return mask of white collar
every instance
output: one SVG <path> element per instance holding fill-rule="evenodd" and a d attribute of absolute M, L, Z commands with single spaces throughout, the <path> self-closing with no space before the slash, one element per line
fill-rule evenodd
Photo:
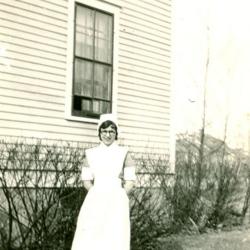
<path fill-rule="evenodd" d="M 118 146 L 117 142 L 115 141 L 109 146 L 108 146 L 101 141 L 99 145 L 100 148 L 102 149 L 109 150 L 116 149 Z"/>

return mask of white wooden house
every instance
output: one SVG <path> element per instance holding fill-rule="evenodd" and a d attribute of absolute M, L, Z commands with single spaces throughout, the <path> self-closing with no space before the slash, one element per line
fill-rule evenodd
<path fill-rule="evenodd" d="M 171 0 L 6 0 L 0 0 L 0 137 L 5 138 L 10 137 L 41 138 L 51 140 L 77 141 L 89 143 L 97 142 L 96 124 L 100 113 L 113 112 L 117 115 L 121 129 L 120 141 L 131 148 L 135 152 L 158 153 L 168 155 L 174 160 L 174 149 L 173 130 L 171 124 L 171 7 Z"/>

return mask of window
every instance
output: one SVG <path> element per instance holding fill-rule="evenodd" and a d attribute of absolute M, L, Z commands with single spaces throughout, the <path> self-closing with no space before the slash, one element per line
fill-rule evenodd
<path fill-rule="evenodd" d="M 113 15 L 109 13 L 96 9 L 88 7 L 84 5 L 76 4 L 75 8 L 75 26 L 74 49 L 73 74 L 72 114 L 75 116 L 86 117 L 97 117 L 102 113 L 107 113 L 112 111 L 112 82 L 113 60 Z"/>
<path fill-rule="evenodd" d="M 68 24 L 67 47 L 67 71 L 65 109 L 65 119 L 70 120 L 94 123 L 98 122 L 99 114 L 110 112 L 116 114 L 117 112 L 118 63 L 119 27 L 120 11 L 122 7 L 122 0 L 111 0 L 107 1 L 99 0 L 68 0 Z"/>

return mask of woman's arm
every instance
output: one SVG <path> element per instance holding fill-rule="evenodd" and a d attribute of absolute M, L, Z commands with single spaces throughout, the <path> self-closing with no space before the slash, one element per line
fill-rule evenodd
<path fill-rule="evenodd" d="M 123 175 L 124 180 L 124 184 L 123 186 L 126 191 L 127 194 L 129 194 L 135 185 L 136 176 L 135 173 L 135 163 L 130 154 L 128 153 L 127 152 L 126 158 L 124 164 L 124 177 Z"/>
<path fill-rule="evenodd" d="M 94 177 L 90 167 L 86 158 L 84 158 L 83 163 L 82 171 L 81 176 L 83 183 L 84 188 L 88 191 L 90 190 L 93 185 L 93 181 Z"/>

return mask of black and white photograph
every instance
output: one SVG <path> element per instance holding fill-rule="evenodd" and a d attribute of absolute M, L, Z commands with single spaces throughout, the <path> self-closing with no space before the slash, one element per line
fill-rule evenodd
<path fill-rule="evenodd" d="M 245 0 L 52 0 L 0 0 L 0 250 L 250 250 L 250 14 L 250 2 Z"/>

